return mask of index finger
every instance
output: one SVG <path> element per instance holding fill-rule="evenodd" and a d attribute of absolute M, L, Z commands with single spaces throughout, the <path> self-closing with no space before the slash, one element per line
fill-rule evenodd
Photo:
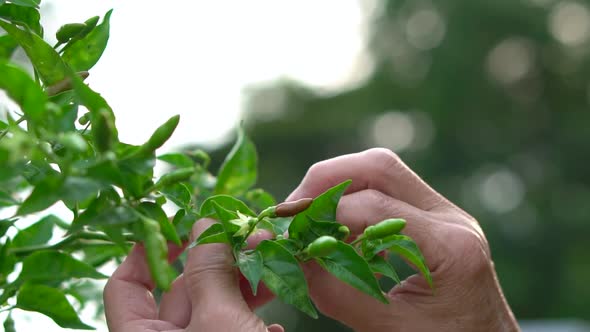
<path fill-rule="evenodd" d="M 300 184 L 286 200 L 294 200 L 306 197 L 316 197 L 327 189 L 351 178 L 353 184 L 348 188 L 347 193 L 368 189 L 373 189 L 426 211 L 430 211 L 442 206 L 449 206 L 449 202 L 427 184 L 404 163 L 396 154 L 389 150 L 381 148 L 375 148 L 358 153 L 341 156 L 314 164 L 309 170 Z"/>

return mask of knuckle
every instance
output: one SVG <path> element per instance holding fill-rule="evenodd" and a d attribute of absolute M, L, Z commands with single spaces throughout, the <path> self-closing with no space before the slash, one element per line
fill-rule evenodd
<path fill-rule="evenodd" d="M 406 167 L 402 160 L 397 154 L 390 150 L 385 148 L 375 148 L 365 151 L 366 156 L 370 160 L 376 174 L 382 176 L 388 177 Z"/>
<path fill-rule="evenodd" d="M 380 164 L 385 164 L 389 165 L 401 163 L 401 158 L 397 154 L 390 150 L 385 148 L 371 148 L 373 149 L 366 150 L 365 153 L 368 157 L 370 159 Z"/>
<path fill-rule="evenodd" d="M 489 249 L 485 240 L 475 231 L 467 227 L 458 227 L 453 237 L 452 242 L 456 244 L 456 249 L 455 257 L 458 257 L 457 261 L 462 265 L 458 272 L 471 276 L 489 272 L 492 267 L 492 263 L 489 254 Z"/>
<path fill-rule="evenodd" d="M 366 190 L 367 198 L 370 203 L 371 208 L 377 216 L 385 218 L 390 216 L 393 212 L 392 209 L 392 205 L 390 200 L 388 196 L 377 190 L 371 189 Z"/>
<path fill-rule="evenodd" d="M 321 161 L 313 164 L 308 170 L 306 176 L 307 177 L 312 179 L 320 177 L 327 171 L 328 167 L 327 162 L 325 161 Z"/>

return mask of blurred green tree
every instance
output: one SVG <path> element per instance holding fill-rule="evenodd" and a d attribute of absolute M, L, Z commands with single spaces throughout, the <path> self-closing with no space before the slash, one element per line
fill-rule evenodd
<path fill-rule="evenodd" d="M 590 69 L 590 6 L 587 2 L 542 0 L 455 0 L 435 3 L 427 0 L 390 0 L 380 2 L 378 14 L 373 17 L 369 49 L 375 65 L 371 76 L 357 87 L 330 96 L 294 82 L 283 81 L 256 89 L 249 96 L 246 124 L 260 152 L 261 168 L 259 185 L 285 197 L 315 161 L 376 146 L 385 146 L 395 151 L 432 186 L 478 219 L 488 236 L 502 285 L 518 319 L 590 317 L 586 302 L 590 297 L 590 247 L 587 237 L 590 232 L 590 173 L 586 164 L 590 157 L 589 73 Z M 297 323 L 297 330 L 340 329 L 335 323 L 301 321 Z"/>

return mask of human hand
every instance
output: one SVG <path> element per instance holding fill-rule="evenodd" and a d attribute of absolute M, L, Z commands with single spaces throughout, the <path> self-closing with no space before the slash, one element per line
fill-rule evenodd
<path fill-rule="evenodd" d="M 189 250 L 184 273 L 172 284 L 171 289 L 162 296 L 159 308 L 153 296 L 154 283 L 151 279 L 142 246 L 135 246 L 127 258 L 118 268 L 109 280 L 104 291 L 105 312 L 110 332 L 146 332 L 167 331 L 174 332 L 241 331 L 252 332 L 256 331 L 283 332 L 281 325 L 272 325 L 267 328 L 262 321 L 251 310 L 254 299 L 246 301 L 239 286 L 237 273 L 229 246 L 225 244 L 208 244 L 195 247 Z M 193 239 L 198 237 L 213 221 L 206 218 L 197 222 L 193 228 Z M 175 260 L 185 248 L 170 246 L 169 261 Z"/>
<path fill-rule="evenodd" d="M 368 226 L 388 218 L 398 217 L 407 219 L 407 225 L 403 233 L 413 238 L 421 248 L 433 277 L 435 288 L 435 295 L 422 277 L 414 274 L 386 294 L 391 303 L 386 305 L 337 280 L 314 263 L 308 264 L 306 271 L 311 295 L 315 304 L 322 313 L 359 331 L 519 331 L 518 326 L 501 290 L 491 257 L 488 243 L 476 220 L 440 195 L 426 184 L 393 153 L 385 149 L 372 149 L 361 153 L 342 156 L 318 163 L 311 167 L 300 185 L 286 200 L 294 200 L 306 197 L 315 197 L 325 190 L 347 179 L 352 179 L 352 184 L 340 201 L 337 212 L 337 220 L 348 226 L 353 234 L 360 234 Z"/>

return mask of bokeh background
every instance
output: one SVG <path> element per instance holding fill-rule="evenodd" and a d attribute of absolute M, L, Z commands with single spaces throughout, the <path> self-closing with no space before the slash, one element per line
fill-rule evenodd
<path fill-rule="evenodd" d="M 487 234 L 502 287 L 516 316 L 529 331 L 590 331 L 584 321 L 590 321 L 590 109 L 590 1 L 570 0 L 451 0 L 232 1 L 201 2 L 177 1 L 170 3 L 46 0 L 42 8 L 47 14 L 46 31 L 53 32 L 63 23 L 81 21 L 114 7 L 111 41 L 103 60 L 91 73 L 90 84 L 110 101 L 117 115 L 122 140 L 141 143 L 152 129 L 173 114 L 180 113 L 182 118 L 178 133 L 166 149 L 200 146 L 210 150 L 218 166 L 229 147 L 234 126 L 241 121 L 259 149 L 259 186 L 284 199 L 315 161 L 378 146 L 390 148 L 437 190 L 477 218 Z M 274 304 L 260 310 L 265 319 L 282 322 L 289 331 L 348 331 L 330 319 L 310 320 L 289 307 Z"/>

